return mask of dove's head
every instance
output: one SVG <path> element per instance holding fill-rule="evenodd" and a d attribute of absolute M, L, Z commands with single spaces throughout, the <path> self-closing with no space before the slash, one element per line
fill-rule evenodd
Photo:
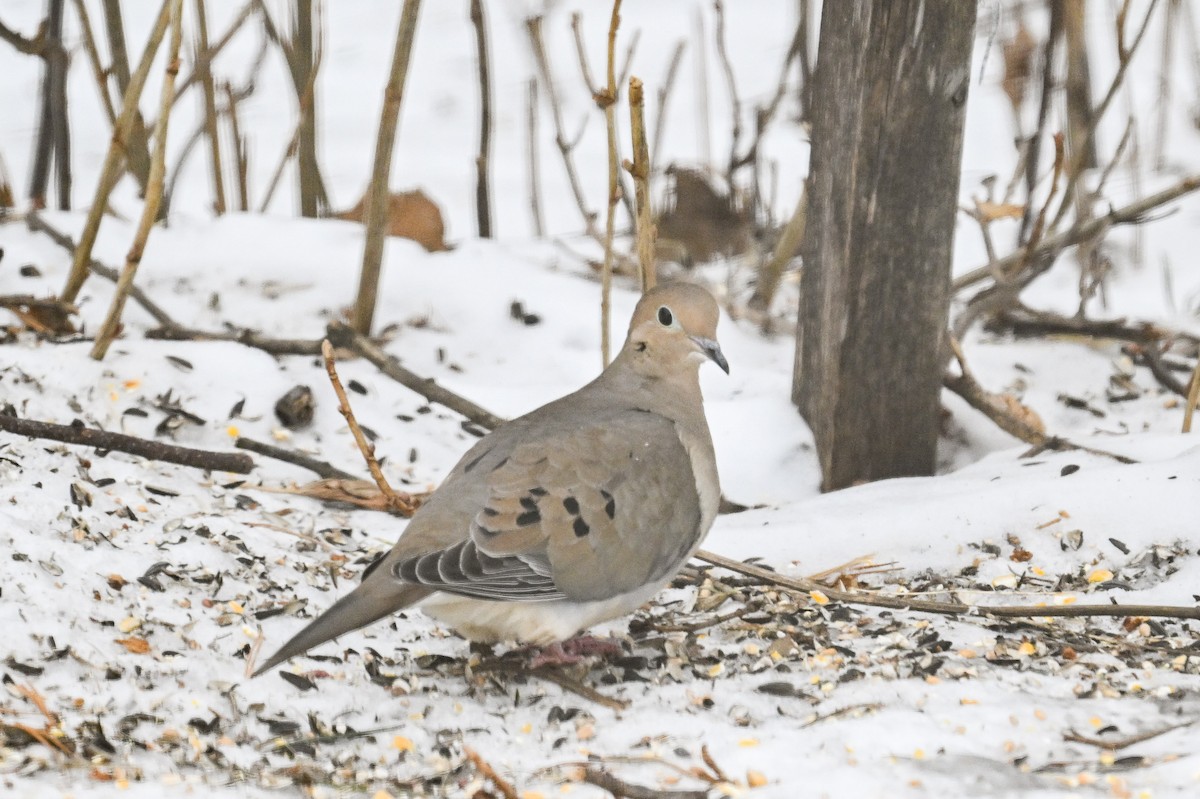
<path fill-rule="evenodd" d="M 713 297 L 704 289 L 691 284 L 679 282 L 661 284 L 644 295 L 635 308 L 623 353 L 639 373 L 659 377 L 679 373 L 693 373 L 704 360 L 711 360 L 728 374 L 729 366 L 716 339 L 716 329 L 719 317 L 719 308 Z"/>

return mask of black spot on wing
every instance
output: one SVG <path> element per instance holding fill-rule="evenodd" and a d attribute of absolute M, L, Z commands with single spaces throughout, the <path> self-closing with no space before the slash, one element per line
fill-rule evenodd
<path fill-rule="evenodd" d="M 581 538 L 587 536 L 590 532 L 590 526 L 580 517 L 576 517 L 573 524 L 573 530 L 576 536 Z"/>
<path fill-rule="evenodd" d="M 535 506 L 533 510 L 527 511 L 517 516 L 515 520 L 517 527 L 523 527 L 532 525 L 541 521 L 541 515 Z"/>
<path fill-rule="evenodd" d="M 363 572 L 360 579 L 365 581 L 370 575 L 382 562 L 387 553 L 381 552 L 374 558 L 371 561 L 366 567 Z"/>
<path fill-rule="evenodd" d="M 521 506 L 527 511 L 537 510 L 537 501 L 535 497 L 531 496 L 526 496 L 519 499 L 519 501 Z"/>
<path fill-rule="evenodd" d="M 601 489 L 600 493 L 606 501 L 604 509 L 607 516 L 611 519 L 615 518 L 615 497 L 606 490 Z"/>
<path fill-rule="evenodd" d="M 578 500 L 572 496 L 568 496 L 563 499 L 562 503 L 567 512 L 576 517 L 580 512 L 580 506 Z"/>
<path fill-rule="evenodd" d="M 464 473 L 468 473 L 474 469 L 484 457 L 486 457 L 491 451 L 491 447 L 488 447 L 479 455 L 464 466 Z"/>

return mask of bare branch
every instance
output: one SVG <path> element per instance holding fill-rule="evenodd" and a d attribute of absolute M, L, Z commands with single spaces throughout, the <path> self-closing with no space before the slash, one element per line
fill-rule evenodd
<path fill-rule="evenodd" d="M 381 269 L 387 224 L 388 187 L 393 151 L 419 9 L 421 0 L 405 0 L 398 27 L 376 142 L 372 177 L 366 199 L 365 218 L 364 253 L 352 323 L 355 330 L 364 335 L 370 334 L 375 307 L 378 282 Z"/>
<path fill-rule="evenodd" d="M 213 471 L 222 471 L 247 474 L 254 468 L 254 460 L 242 453 L 220 452 L 193 449 L 85 427 L 81 424 L 63 425 L 20 418 L 0 413 L 0 430 L 14 435 L 53 440 L 72 445 L 87 446 L 103 451 L 119 451 L 153 460 Z"/>

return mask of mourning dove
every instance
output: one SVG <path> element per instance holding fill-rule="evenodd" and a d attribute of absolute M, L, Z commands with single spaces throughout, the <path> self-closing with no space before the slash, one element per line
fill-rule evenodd
<path fill-rule="evenodd" d="M 297 634 L 256 671 L 256 675 L 320 644 L 413 605 L 470 640 L 485 642 L 513 641 L 542 646 L 556 644 L 595 624 L 630 613 L 658 592 L 697 549 L 717 515 L 720 493 L 712 442 L 703 409 L 697 371 L 709 359 L 728 372 L 728 365 L 715 338 L 719 309 L 709 292 L 687 283 L 663 284 L 645 294 L 637 304 L 622 351 L 596 379 L 579 390 L 501 426 L 475 443 L 413 517 L 392 550 L 365 573 L 362 584 Z"/>

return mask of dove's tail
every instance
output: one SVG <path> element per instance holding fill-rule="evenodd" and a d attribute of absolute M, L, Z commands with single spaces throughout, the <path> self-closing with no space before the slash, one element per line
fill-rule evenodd
<path fill-rule="evenodd" d="M 346 633 L 360 628 L 418 602 L 429 594 L 430 590 L 421 586 L 404 584 L 391 579 L 371 579 L 367 578 L 353 591 L 339 600 L 328 610 L 294 636 L 254 672 L 253 676 L 258 676 L 290 658 Z"/>

